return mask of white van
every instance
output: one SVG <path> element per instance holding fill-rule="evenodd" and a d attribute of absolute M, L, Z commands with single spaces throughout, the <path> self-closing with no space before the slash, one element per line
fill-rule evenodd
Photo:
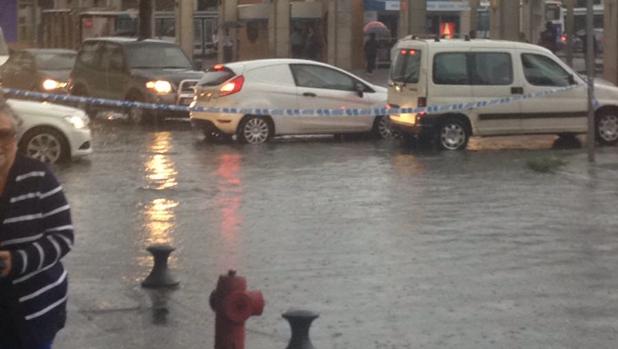
<path fill-rule="evenodd" d="M 9 51 L 1 26 L 0 28 L 0 66 L 2 66 L 9 58 Z"/>
<path fill-rule="evenodd" d="M 408 37 L 399 41 L 395 47 L 388 92 L 388 104 L 394 108 L 411 108 L 435 105 L 464 104 L 494 100 L 505 97 L 547 92 L 560 88 L 573 87 L 568 90 L 536 98 L 515 100 L 509 103 L 493 103 L 483 108 L 468 110 L 460 110 L 456 107 L 445 113 L 396 114 L 389 116 L 393 127 L 405 133 L 426 139 L 435 139 L 442 149 L 453 150 L 465 149 L 470 136 L 489 136 L 535 134 L 556 134 L 564 137 L 587 132 L 587 95 L 586 82 L 551 52 L 543 47 L 518 42 L 485 40 L 424 40 Z M 602 144 L 615 144 L 618 140 L 618 88 L 608 84 L 602 85 L 595 82 L 595 94 L 599 104 L 596 114 L 596 140 Z"/>

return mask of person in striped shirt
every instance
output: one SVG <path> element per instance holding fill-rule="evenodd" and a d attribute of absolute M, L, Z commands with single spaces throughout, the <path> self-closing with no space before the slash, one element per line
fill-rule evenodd
<path fill-rule="evenodd" d="M 68 282 L 67 274 L 60 261 L 72 248 L 74 235 L 70 209 L 60 184 L 45 164 L 25 157 L 17 153 L 16 132 L 21 120 L 2 100 L 0 95 L 0 349 L 49 349 L 57 332 L 64 327 L 66 316 L 66 307 Z"/>

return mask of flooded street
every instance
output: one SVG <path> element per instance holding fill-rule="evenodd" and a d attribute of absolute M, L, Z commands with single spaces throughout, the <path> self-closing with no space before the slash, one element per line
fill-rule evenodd
<path fill-rule="evenodd" d="M 615 148 L 600 148 L 596 166 L 587 164 L 585 149 L 552 150 L 553 137 L 536 137 L 472 140 L 468 152 L 441 152 L 419 150 L 393 142 L 356 139 L 337 141 L 332 138 L 288 138 L 260 146 L 206 143 L 185 123 L 171 123 L 152 129 L 117 123 L 94 124 L 94 154 L 87 159 L 54 168 L 72 205 L 77 245 L 64 261 L 70 274 L 69 322 L 56 341 L 59 348 L 213 348 L 214 315 L 207 302 L 219 275 L 233 268 L 248 279 L 249 289 L 261 289 L 267 304 L 263 315 L 247 320 L 247 349 L 285 348 L 291 332 L 281 314 L 290 308 L 303 308 L 321 313 L 310 331 L 315 348 L 613 348 L 618 338 L 618 184 L 618 153 Z M 153 261 L 145 247 L 158 242 L 175 246 L 169 265 L 181 283 L 177 290 L 165 292 L 145 291 L 139 285 L 149 272 Z M 555 173 L 538 173 L 528 167 L 530 159 L 560 158 L 566 164 Z"/>

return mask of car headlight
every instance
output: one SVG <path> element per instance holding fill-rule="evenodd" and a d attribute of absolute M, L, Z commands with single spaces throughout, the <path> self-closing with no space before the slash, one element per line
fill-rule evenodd
<path fill-rule="evenodd" d="M 149 81 L 146 83 L 146 87 L 151 90 L 157 93 L 158 94 L 168 94 L 172 92 L 173 88 L 172 89 L 172 84 L 168 81 L 161 80 L 158 80 L 154 81 Z"/>
<path fill-rule="evenodd" d="M 67 82 L 62 82 L 51 79 L 47 79 L 43 81 L 42 86 L 44 90 L 48 91 L 55 90 L 63 88 L 67 86 Z"/>
<path fill-rule="evenodd" d="M 87 128 L 89 123 L 89 119 L 87 115 L 83 114 L 74 114 L 76 115 L 65 116 L 64 119 L 77 129 L 83 129 Z"/>

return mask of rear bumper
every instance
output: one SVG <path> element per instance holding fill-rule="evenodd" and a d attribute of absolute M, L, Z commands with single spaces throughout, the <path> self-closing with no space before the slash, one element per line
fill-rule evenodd
<path fill-rule="evenodd" d="M 216 113 L 190 112 L 190 117 L 192 125 L 197 128 L 213 127 L 220 132 L 226 134 L 231 135 L 235 134 L 238 126 L 243 116 L 242 114 Z"/>

